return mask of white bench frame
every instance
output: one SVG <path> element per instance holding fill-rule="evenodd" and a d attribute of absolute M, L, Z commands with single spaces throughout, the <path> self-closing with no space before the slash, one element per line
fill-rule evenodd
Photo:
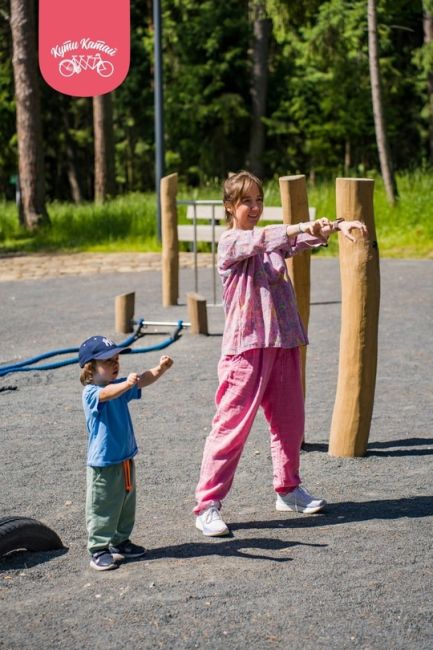
<path fill-rule="evenodd" d="M 187 219 L 193 221 L 192 225 L 188 224 L 181 224 L 177 226 L 178 241 L 193 242 L 194 264 L 195 292 L 198 292 L 198 279 L 197 246 L 197 241 L 211 243 L 213 276 L 213 305 L 215 305 L 216 297 L 216 246 L 221 236 L 227 229 L 227 225 L 220 225 L 221 221 L 225 222 L 225 211 L 222 201 L 218 200 L 178 200 L 177 205 L 187 205 Z M 282 207 L 270 207 L 264 207 L 260 222 L 283 222 Z M 312 207 L 309 210 L 310 221 L 316 219 L 316 208 Z M 200 220 L 208 222 L 205 224 L 200 224 L 196 222 Z"/>
<path fill-rule="evenodd" d="M 211 223 L 206 224 L 196 224 L 196 226 L 187 224 L 178 225 L 178 241 L 184 241 L 193 242 L 195 238 L 199 241 L 210 243 L 214 240 L 218 242 L 222 234 L 228 228 L 218 224 L 225 219 L 225 211 L 221 203 L 214 206 L 214 210 L 210 204 L 200 205 L 196 207 L 197 215 L 194 214 L 194 204 L 188 204 L 187 209 L 187 219 L 193 221 L 205 220 Z M 265 207 L 259 222 L 282 222 L 282 208 L 278 207 Z M 309 210 L 310 221 L 316 219 L 316 208 L 312 207 Z M 215 226 L 213 230 L 212 226 L 213 222 Z"/>

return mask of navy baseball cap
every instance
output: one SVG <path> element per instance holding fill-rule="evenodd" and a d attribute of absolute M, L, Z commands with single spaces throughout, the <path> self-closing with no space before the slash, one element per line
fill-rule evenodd
<path fill-rule="evenodd" d="M 85 340 L 81 345 L 79 349 L 79 363 L 80 367 L 84 367 L 85 364 L 92 360 L 104 360 L 109 359 L 118 354 L 130 352 L 130 348 L 126 348 L 120 347 L 109 338 L 102 336 L 94 336 Z"/>

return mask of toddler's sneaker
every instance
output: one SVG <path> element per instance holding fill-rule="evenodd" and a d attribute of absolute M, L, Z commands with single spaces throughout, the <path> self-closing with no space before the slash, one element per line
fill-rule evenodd
<path fill-rule="evenodd" d="M 118 564 L 115 561 L 113 556 L 107 547 L 94 553 L 93 552 L 90 562 L 90 567 L 96 570 L 101 571 L 114 569 L 118 568 Z"/>
<path fill-rule="evenodd" d="M 206 536 L 223 536 L 229 534 L 229 529 L 223 520 L 217 507 L 213 505 L 201 513 L 196 518 L 196 528 L 200 530 Z"/>
<path fill-rule="evenodd" d="M 128 539 L 115 546 L 110 544 L 109 550 L 115 561 L 119 561 L 137 558 L 142 556 L 146 553 L 144 547 L 137 545 L 133 543 Z"/>
<path fill-rule="evenodd" d="M 300 512 L 308 514 L 316 513 L 322 510 L 327 504 L 326 499 L 321 499 L 310 494 L 305 488 L 298 486 L 293 491 L 283 495 L 277 493 L 276 508 L 277 511 L 289 511 Z"/>

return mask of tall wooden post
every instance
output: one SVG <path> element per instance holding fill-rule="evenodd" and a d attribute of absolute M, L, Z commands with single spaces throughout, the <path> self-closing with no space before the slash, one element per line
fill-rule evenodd
<path fill-rule="evenodd" d="M 342 317 L 340 341 L 339 368 L 336 396 L 331 427 L 329 450 L 329 455 L 350 457 L 363 456 L 366 452 L 373 408 L 377 362 L 377 348 L 380 287 L 379 256 L 375 229 L 373 203 L 374 180 L 369 179 L 336 178 L 336 200 L 337 216 L 349 220 L 358 219 L 366 224 L 369 236 L 364 238 L 356 231 L 351 231 L 357 242 L 351 242 L 339 234 L 341 287 L 342 293 Z"/>
<path fill-rule="evenodd" d="M 309 221 L 309 214 L 306 181 L 305 175 L 279 177 L 280 192 L 283 212 L 283 223 L 292 225 L 301 222 Z M 298 309 L 304 328 L 308 331 L 310 308 L 310 264 L 311 252 L 307 250 L 287 260 L 287 269 L 295 291 Z M 301 346 L 302 378 L 304 397 L 306 393 L 306 346 Z"/>
<path fill-rule="evenodd" d="M 176 202 L 177 190 L 177 183 L 178 175 L 175 173 L 161 179 L 160 187 L 162 232 L 162 290 L 163 306 L 177 305 L 179 293 L 179 262 L 178 243 L 177 220 L 177 206 Z"/>

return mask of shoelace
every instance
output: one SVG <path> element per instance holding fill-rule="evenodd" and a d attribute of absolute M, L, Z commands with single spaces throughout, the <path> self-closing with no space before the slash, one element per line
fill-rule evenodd
<path fill-rule="evenodd" d="M 219 519 L 220 517 L 218 509 L 214 506 L 212 506 L 207 510 L 205 520 L 206 524 L 208 524 L 215 520 L 215 519 Z"/>
<path fill-rule="evenodd" d="M 318 501 L 318 499 L 312 495 L 307 492 L 303 487 L 299 486 L 298 487 L 298 494 L 297 498 L 295 495 L 296 505 L 301 504 L 299 505 L 305 506 L 309 504 L 313 504 L 313 502 Z"/>

